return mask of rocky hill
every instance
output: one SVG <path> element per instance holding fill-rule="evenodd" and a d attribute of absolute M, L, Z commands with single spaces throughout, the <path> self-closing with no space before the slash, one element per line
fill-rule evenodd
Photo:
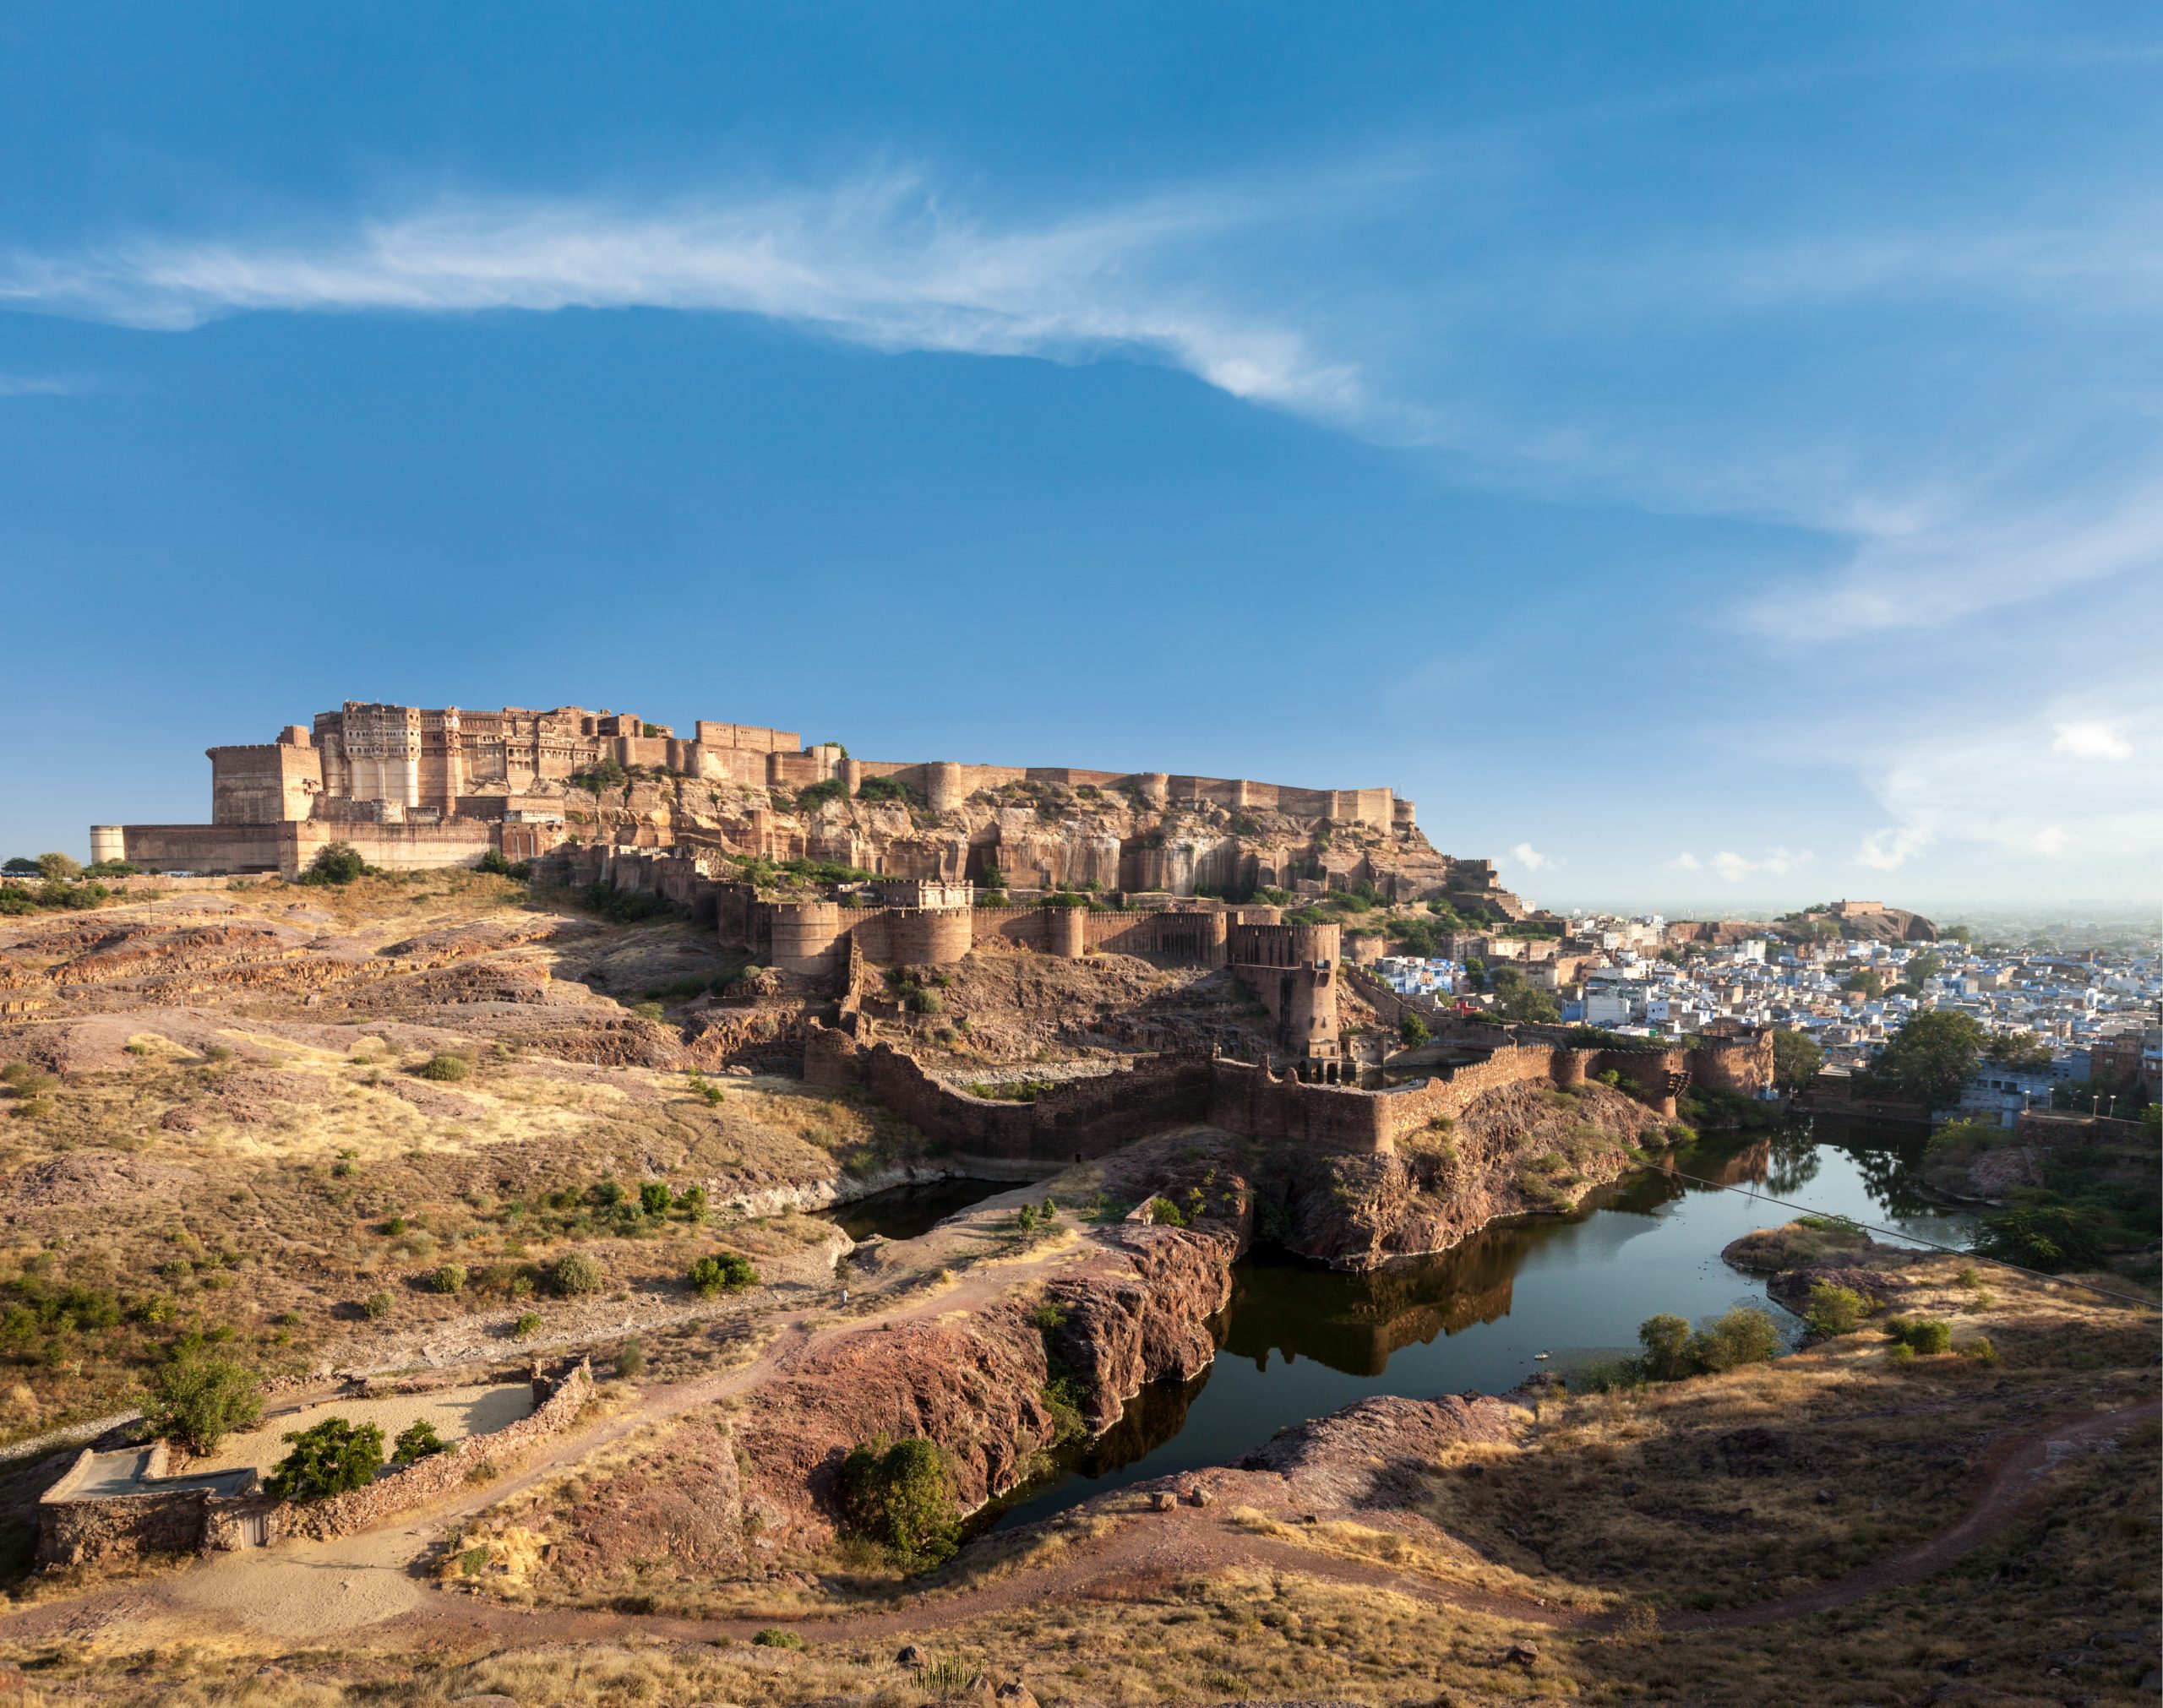
<path fill-rule="evenodd" d="M 1271 808 L 1239 809 L 1202 802 L 1152 803 L 1138 791 L 1026 781 L 977 791 L 956 807 L 937 812 L 903 784 L 867 785 L 852 797 L 836 781 L 794 791 L 707 781 L 648 770 L 599 788 L 564 788 L 566 823 L 580 840 L 645 846 L 689 844 L 776 861 L 806 859 L 896 877 L 1000 879 L 1011 888 L 1244 894 L 1270 887 L 1294 895 L 1369 887 L 1390 900 L 1449 899 L 1468 913 L 1523 918 L 1523 905 L 1497 884 L 1490 862 L 1441 855 L 1414 824 L 1380 827 L 1298 815 Z"/>

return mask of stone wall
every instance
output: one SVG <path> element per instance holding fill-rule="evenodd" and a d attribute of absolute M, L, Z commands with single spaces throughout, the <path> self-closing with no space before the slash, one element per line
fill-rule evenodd
<path fill-rule="evenodd" d="M 365 1488 L 313 1503 L 281 1502 L 270 1509 L 272 1539 L 291 1536 L 321 1540 L 369 1529 L 394 1515 L 458 1491 L 483 1464 L 498 1471 L 534 1444 L 571 1428 L 594 1390 L 590 1363 L 583 1358 L 551 1377 L 533 1379 L 536 1409 L 526 1417 L 493 1433 L 465 1438 L 446 1451 L 384 1472 Z"/>
<path fill-rule="evenodd" d="M 832 1027 L 813 1026 L 805 1038 L 804 1071 L 807 1082 L 822 1086 L 861 1085 L 926 1135 L 951 1146 L 962 1166 L 1034 1175 L 1103 1155 L 1138 1139 L 1205 1118 L 1209 1104 L 1210 1060 L 1196 1054 L 1144 1058 L 1132 1068 L 1062 1083 L 1026 1104 L 976 1097 L 940 1081 L 906 1053 L 885 1042 L 867 1047 Z"/>
<path fill-rule="evenodd" d="M 202 1546 L 212 1490 L 197 1486 L 94 1499 L 41 1501 L 36 1558 L 40 1565 L 57 1569 L 134 1560 L 150 1554 L 194 1553 Z M 94 1455 L 86 1448 L 68 1475 L 72 1478 Z"/>

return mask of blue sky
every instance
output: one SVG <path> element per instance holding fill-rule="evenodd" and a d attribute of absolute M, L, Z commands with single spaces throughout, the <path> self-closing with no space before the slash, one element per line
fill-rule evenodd
<path fill-rule="evenodd" d="M 2163 561 L 2163 22 L 2138 8 L 488 7 L 75 4 L 0 13 L 0 844 L 81 850 L 90 821 L 200 819 L 211 743 L 258 738 L 344 699 L 593 706 L 777 724 L 878 757 L 1075 764 L 1398 786 L 1446 851 L 1493 856 L 1534 896 L 1740 907 L 1870 894 L 1911 903 L 2150 897 L 2163 842 L 2163 676 L 2155 663 Z"/>

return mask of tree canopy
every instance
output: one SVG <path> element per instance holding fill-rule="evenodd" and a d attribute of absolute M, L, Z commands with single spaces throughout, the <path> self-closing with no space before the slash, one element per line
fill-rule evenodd
<path fill-rule="evenodd" d="M 1783 1091 L 1795 1092 L 1806 1089 L 1822 1066 L 1826 1053 L 1822 1045 L 1806 1031 L 1793 1028 L 1779 1028 L 1773 1033 L 1775 1085 Z"/>
<path fill-rule="evenodd" d="M 1989 1037 L 1982 1026 L 1970 1016 L 1951 1011 L 1939 1011 L 1913 1016 L 1880 1053 L 1866 1076 L 1871 1088 L 1910 1099 L 1932 1109 L 1950 1106 L 1958 1101 L 1961 1088 L 1977 1067 Z"/>

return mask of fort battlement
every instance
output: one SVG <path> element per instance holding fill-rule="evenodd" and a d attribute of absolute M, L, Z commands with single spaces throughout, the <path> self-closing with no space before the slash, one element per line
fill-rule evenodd
<path fill-rule="evenodd" d="M 512 858 L 532 858 L 571 836 L 569 795 L 595 774 L 657 775 L 786 797 L 828 786 L 849 797 L 879 781 L 934 814 L 951 814 L 973 799 L 1014 788 L 1116 794 L 1149 808 L 1211 808 L 1233 813 L 1277 813 L 1316 826 L 1359 826 L 1384 836 L 1412 837 L 1417 813 L 1388 788 L 1320 789 L 1182 774 L 853 759 L 831 742 L 805 747 L 796 732 L 700 719 L 689 737 L 629 713 L 567 706 L 480 710 L 348 701 L 262 743 L 213 747 L 210 824 L 101 826 L 107 852 L 156 869 L 296 874 L 324 840 L 350 840 L 373 863 L 391 868 L 475 862 L 493 848 Z M 1125 852 L 1114 838 L 1099 881 L 1116 879 Z M 339 834 L 321 839 L 286 827 L 335 824 Z M 958 871 L 894 874 L 951 881 L 968 875 Z M 441 829 L 441 837 L 413 836 L 393 827 Z M 1169 887 L 1191 889 L 1197 874 L 1180 872 Z"/>

